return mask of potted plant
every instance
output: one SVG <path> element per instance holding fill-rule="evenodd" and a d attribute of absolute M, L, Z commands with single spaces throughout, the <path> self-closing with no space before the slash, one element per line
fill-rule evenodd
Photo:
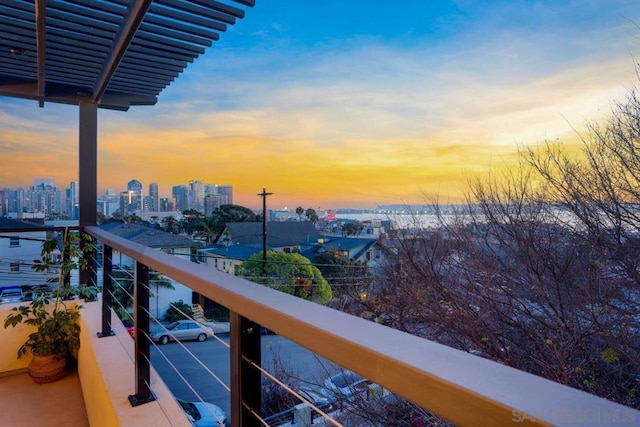
<path fill-rule="evenodd" d="M 85 286 L 71 287 L 67 281 L 72 269 L 87 268 L 87 261 L 81 256 L 85 253 L 93 250 L 94 246 L 89 235 L 84 236 L 88 244 L 80 248 L 78 235 L 65 229 L 61 246 L 56 239 L 46 240 L 43 244 L 40 259 L 34 261 L 33 269 L 44 272 L 55 266 L 59 266 L 57 289 L 51 292 L 37 292 L 28 306 L 14 307 L 4 321 L 5 328 L 23 323 L 35 326 L 37 331 L 31 333 L 18 351 L 18 358 L 23 357 L 29 350 L 33 357 L 28 367 L 29 375 L 35 383 L 53 382 L 65 376 L 74 362 L 76 353 L 80 346 L 80 327 L 78 323 L 80 306 L 73 298 L 76 294 L 88 297 L 97 295 L 97 288 Z M 54 255 L 60 250 L 60 262 L 54 262 Z"/>

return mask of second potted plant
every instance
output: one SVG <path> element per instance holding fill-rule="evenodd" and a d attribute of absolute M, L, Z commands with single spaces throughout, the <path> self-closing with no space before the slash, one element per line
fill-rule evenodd
<path fill-rule="evenodd" d="M 33 356 L 28 368 L 29 375 L 35 383 L 45 383 L 59 380 L 69 372 L 68 367 L 80 346 L 80 327 L 78 323 L 80 305 L 70 298 L 79 294 L 87 296 L 95 295 L 98 291 L 93 287 L 82 286 L 74 287 L 69 286 L 66 280 L 72 270 L 79 268 L 86 268 L 86 262 L 81 255 L 94 249 L 89 235 L 84 236 L 89 243 L 80 248 L 78 234 L 70 233 L 67 228 L 64 233 L 61 246 L 57 289 L 52 292 L 36 293 L 28 306 L 14 307 L 3 323 L 5 328 L 23 323 L 37 327 L 35 332 L 30 333 L 26 341 L 18 350 L 18 359 L 29 351 Z M 51 255 L 59 249 L 58 240 L 48 240 L 43 243 L 40 259 L 34 261 L 34 270 L 45 272 L 55 265 Z"/>

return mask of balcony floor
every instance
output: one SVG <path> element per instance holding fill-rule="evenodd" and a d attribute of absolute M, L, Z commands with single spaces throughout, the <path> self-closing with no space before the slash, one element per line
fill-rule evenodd
<path fill-rule="evenodd" d="M 64 426 L 84 427 L 89 426 L 81 387 L 77 371 L 73 371 L 63 379 L 53 383 L 39 385 L 32 382 L 26 373 L 0 377 L 0 426 L 31 426 L 46 425 L 51 427 Z"/>

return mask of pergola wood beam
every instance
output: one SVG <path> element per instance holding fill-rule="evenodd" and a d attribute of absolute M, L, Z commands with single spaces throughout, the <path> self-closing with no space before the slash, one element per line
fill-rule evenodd
<path fill-rule="evenodd" d="M 98 77 L 97 82 L 93 90 L 93 94 L 92 101 L 99 102 L 119 64 L 127 50 L 141 23 L 144 18 L 147 11 L 151 5 L 151 0 L 141 0 L 130 3 L 121 26 L 114 40 L 110 54 L 107 58 L 102 71 Z"/>

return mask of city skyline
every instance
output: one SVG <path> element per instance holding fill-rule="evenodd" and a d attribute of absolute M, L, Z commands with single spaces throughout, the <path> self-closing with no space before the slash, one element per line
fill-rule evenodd
<path fill-rule="evenodd" d="M 275 194 L 268 199 L 271 207 L 365 208 L 387 203 L 419 203 L 437 195 L 442 203 L 459 200 L 467 176 L 512 163 L 519 148 L 558 138 L 572 145 L 587 121 L 603 117 L 637 80 L 633 62 L 640 52 L 640 12 L 633 1 L 585 2 L 433 2 L 410 1 L 369 7 L 361 2 L 325 2 L 315 5 L 284 1 L 260 2 L 161 94 L 155 107 L 134 107 L 128 112 L 99 111 L 98 192 L 126 187 L 125 175 L 139 180 L 146 186 L 156 181 L 163 197 L 170 196 L 170 187 L 197 178 L 204 182 L 223 182 L 233 185 L 237 204 L 257 208 L 262 187 Z M 28 187 L 34 175 L 48 177 L 66 185 L 77 178 L 77 107 L 48 104 L 41 110 L 34 101 L 0 98 L 0 184 L 12 187 Z"/>

